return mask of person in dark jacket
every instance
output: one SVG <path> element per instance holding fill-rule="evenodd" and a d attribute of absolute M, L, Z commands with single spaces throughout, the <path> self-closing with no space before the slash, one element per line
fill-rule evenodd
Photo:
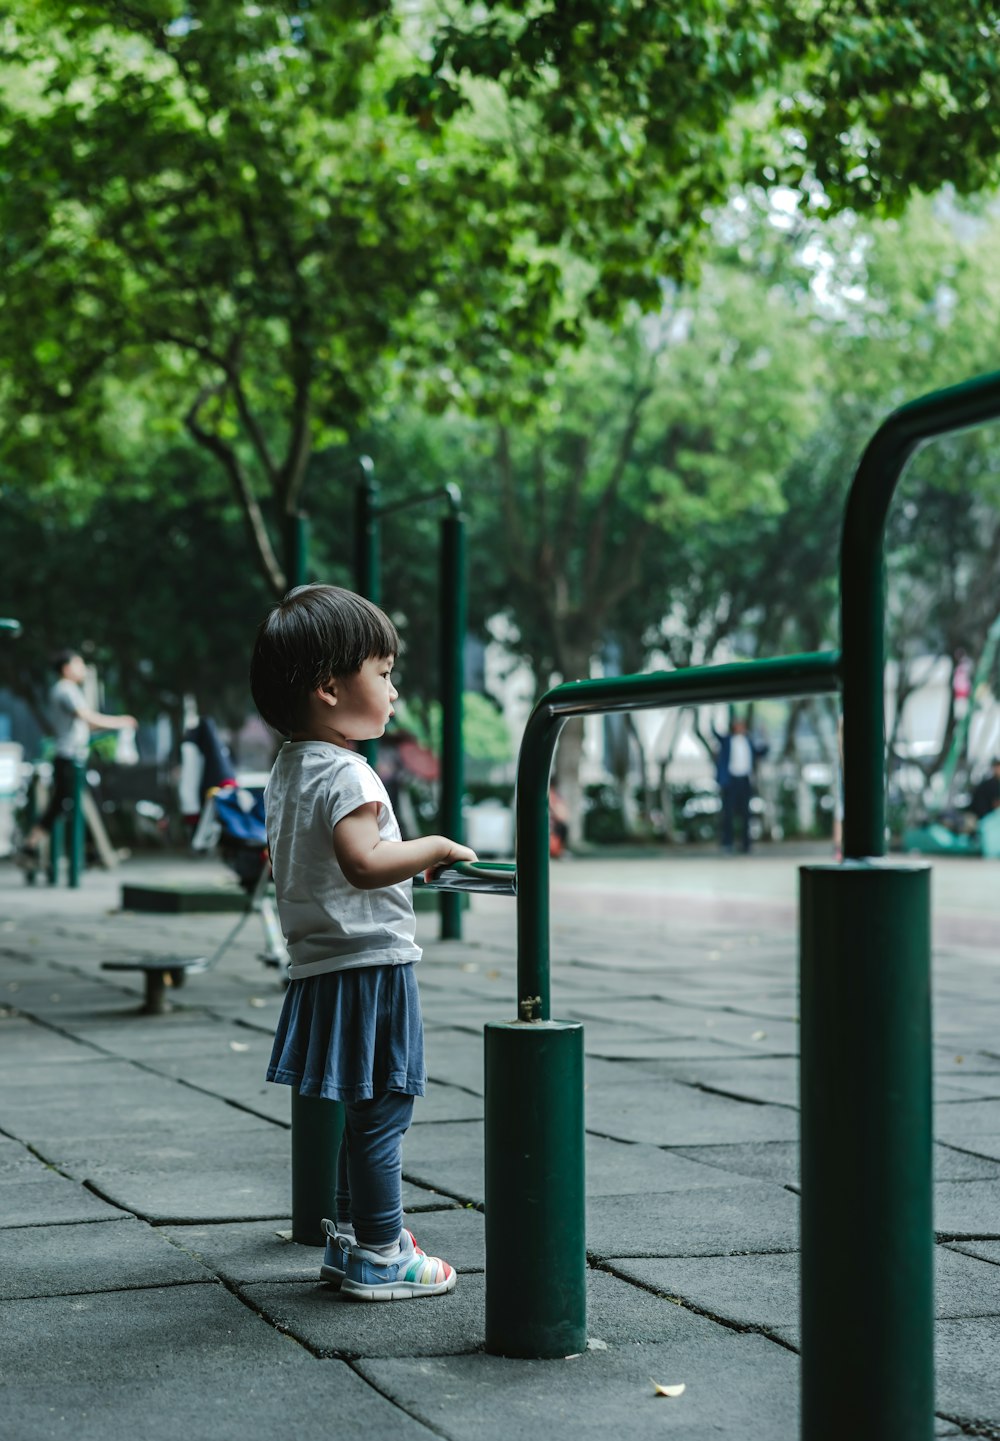
<path fill-rule="evenodd" d="M 713 727 L 713 734 L 718 744 L 716 756 L 716 776 L 722 802 L 721 823 L 721 845 L 725 852 L 732 853 L 734 849 L 734 831 L 738 828 L 740 832 L 741 850 L 747 854 L 751 848 L 750 819 L 750 803 L 753 792 L 753 775 L 757 760 L 768 753 L 768 745 L 748 735 L 746 721 L 735 717 L 731 722 L 729 734 L 722 735 Z"/>

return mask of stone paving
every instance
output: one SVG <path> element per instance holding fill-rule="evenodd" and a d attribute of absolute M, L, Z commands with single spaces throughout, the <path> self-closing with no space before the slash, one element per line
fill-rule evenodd
<path fill-rule="evenodd" d="M 461 1274 L 452 1296 L 396 1307 L 346 1302 L 318 1280 L 318 1251 L 289 1243 L 289 1094 L 262 1081 L 282 988 L 258 960 L 252 925 L 215 971 L 189 977 L 166 1016 L 138 1015 L 141 976 L 100 970 L 100 961 L 161 953 L 203 955 L 231 922 L 225 915 L 138 915 L 118 909 L 123 879 L 225 876 L 212 862 L 132 862 L 116 874 L 88 873 L 80 891 L 25 886 L 13 866 L 0 867 L 0 1359 L 5 1437 L 219 1441 L 294 1434 L 299 1438 L 525 1438 L 654 1437 L 792 1441 L 798 1431 L 798 1220 L 795 857 L 762 855 L 745 860 L 568 861 L 553 870 L 554 1013 L 585 1022 L 590 1346 L 583 1356 L 548 1362 L 511 1361 L 484 1355 L 482 1023 L 511 1018 L 514 994 L 513 903 L 476 897 L 461 942 L 437 943 L 435 917 L 421 915 L 421 979 L 431 1084 L 404 1147 L 405 1207 L 422 1246 L 451 1260 Z M 935 866 L 937 1436 L 1000 1436 L 1000 867 L 973 861 Z M 679 1399 L 656 1397 L 652 1382 L 687 1386 Z M 864 1257 L 859 1255 L 858 1305 L 864 1305 Z"/>

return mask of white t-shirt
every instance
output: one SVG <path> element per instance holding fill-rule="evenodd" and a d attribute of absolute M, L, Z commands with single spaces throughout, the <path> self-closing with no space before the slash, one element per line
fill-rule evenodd
<path fill-rule="evenodd" d="M 414 942 L 415 921 L 411 880 L 375 890 L 361 890 L 351 885 L 340 870 L 333 848 L 333 829 L 341 819 L 368 802 L 378 802 L 378 829 L 383 841 L 400 842 L 400 831 L 382 781 L 361 755 L 325 741 L 286 742 L 278 754 L 265 791 L 266 823 L 281 926 L 289 948 L 291 979 L 365 966 L 411 963 L 420 960 L 421 950 Z"/>
<path fill-rule="evenodd" d="M 90 739 L 90 727 L 78 713 L 87 706 L 86 697 L 79 685 L 63 676 L 53 686 L 50 693 L 50 710 L 55 739 L 55 753 L 62 758 L 84 761 L 88 755 Z"/>
<path fill-rule="evenodd" d="M 753 752 L 748 738 L 743 733 L 734 733 L 731 737 L 729 763 L 730 776 L 737 777 L 749 776 L 753 768 Z"/>

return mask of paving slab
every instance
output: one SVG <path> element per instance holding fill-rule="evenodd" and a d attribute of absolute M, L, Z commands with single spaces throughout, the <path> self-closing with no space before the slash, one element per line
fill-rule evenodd
<path fill-rule="evenodd" d="M 595 1198 L 588 1202 L 586 1226 L 588 1252 L 603 1260 L 624 1256 L 721 1255 L 791 1251 L 798 1247 L 799 1199 L 784 1189 L 763 1182 L 730 1188 Z"/>
<path fill-rule="evenodd" d="M 959 1242 L 949 1243 L 949 1248 L 974 1256 L 1000 1267 L 1000 1240 L 982 1241 L 963 1240 Z"/>
<path fill-rule="evenodd" d="M 799 1063 L 796 1057 L 766 1057 L 719 1059 L 717 1049 L 711 1059 L 700 1059 L 696 1062 L 662 1061 L 652 1062 L 642 1068 L 658 1080 L 668 1080 L 701 1087 L 718 1093 L 742 1099 L 797 1108 Z"/>
<path fill-rule="evenodd" d="M 686 1158 L 675 1151 L 636 1142 L 624 1142 L 599 1136 L 587 1136 L 585 1160 L 586 1191 L 588 1196 L 606 1196 L 729 1187 L 754 1184 L 751 1179 L 732 1172 L 724 1173 L 714 1166 Z"/>
<path fill-rule="evenodd" d="M 939 1140 L 966 1142 L 970 1138 L 977 1138 L 982 1135 L 997 1135 L 1000 1131 L 1000 1098 L 986 1100 L 973 1100 L 940 1104 L 934 1108 L 934 1133 Z"/>
<path fill-rule="evenodd" d="M 83 1297 L 12 1302 L 0 1317 L 0 1355 L 4 1377 L 4 1428 L 15 1441 L 48 1441 L 71 1436 L 77 1441 L 176 1441 L 178 1436 L 211 1437 L 213 1441 L 246 1441 L 246 1437 L 294 1434 L 303 1441 L 329 1441 L 331 1415 L 336 1414 L 340 1441 L 383 1441 L 387 1435 L 406 1441 L 430 1441 L 431 1432 L 393 1405 L 341 1362 L 318 1361 L 251 1312 L 221 1287 L 195 1285 Z"/>
<path fill-rule="evenodd" d="M 91 1222 L 121 1218 L 121 1209 L 39 1162 L 35 1173 L 0 1181 L 0 1229 Z"/>
<path fill-rule="evenodd" d="M 650 1259 L 616 1258 L 610 1266 L 614 1273 L 651 1288 L 665 1296 L 676 1298 L 711 1316 L 741 1326 L 786 1332 L 798 1325 L 800 1297 L 800 1264 L 798 1254 Z M 1000 1311 L 1000 1269 L 939 1245 L 935 1250 L 935 1300 L 937 1317 L 948 1318 L 993 1315 Z"/>
<path fill-rule="evenodd" d="M 418 1305 L 368 1305 L 357 1302 L 326 1285 L 249 1285 L 240 1289 L 252 1305 L 281 1329 L 299 1338 L 313 1353 L 354 1358 L 432 1356 L 474 1354 L 485 1345 L 485 1278 L 479 1273 L 460 1274 L 455 1290 L 444 1297 L 426 1298 Z M 692 1336 L 691 1322 L 677 1305 L 608 1274 L 588 1270 L 588 1332 L 606 1346 L 641 1345 Z M 700 1319 L 707 1339 L 715 1329 L 712 1323 Z"/>
<path fill-rule="evenodd" d="M 798 1114 L 783 1107 L 736 1101 L 672 1082 L 623 1075 L 610 1085 L 605 1079 L 591 1080 L 588 1075 L 585 1109 L 587 1130 L 625 1140 L 650 1142 L 659 1146 L 684 1147 L 753 1141 L 781 1141 L 795 1139 L 798 1129 Z"/>
<path fill-rule="evenodd" d="M 81 1293 L 207 1281 L 206 1269 L 143 1222 L 129 1218 L 76 1225 L 42 1226 L 0 1231 L 0 1301 L 45 1296 L 68 1296 Z"/>
<path fill-rule="evenodd" d="M 934 1187 L 934 1224 L 937 1234 L 955 1237 L 964 1235 L 982 1238 L 993 1236 L 1000 1238 L 1000 1179 L 939 1182 Z"/>
<path fill-rule="evenodd" d="M 668 1344 L 650 1344 L 591 1352 L 569 1361 L 529 1362 L 482 1356 L 359 1361 L 356 1368 L 409 1412 L 452 1441 L 505 1441 L 512 1436 L 538 1441 L 565 1434 L 579 1441 L 600 1441 L 626 1434 L 631 1441 L 716 1441 L 726 1436 L 746 1441 L 796 1441 L 798 1433 L 797 1357 L 761 1337 L 737 1335 L 717 1326 L 707 1333 L 697 1317 L 690 1316 Z M 651 1378 L 662 1384 L 686 1384 L 685 1394 L 675 1400 L 655 1396 Z"/>
<path fill-rule="evenodd" d="M 989 1428 L 979 1432 L 988 1436 L 1000 1432 L 1000 1370 L 995 1363 L 1000 1349 L 1000 1317 L 944 1321 L 936 1328 L 936 1411 L 965 1425 L 970 1422 L 987 1423 Z"/>

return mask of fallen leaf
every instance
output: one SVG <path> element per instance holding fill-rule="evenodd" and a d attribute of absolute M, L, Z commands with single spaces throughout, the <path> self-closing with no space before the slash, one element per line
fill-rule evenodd
<path fill-rule="evenodd" d="M 964 1056 L 956 1056 L 954 1061 L 958 1064 L 962 1064 L 964 1061 Z"/>
<path fill-rule="evenodd" d="M 232 1041 L 229 1043 L 231 1051 L 238 1052 L 244 1052 L 249 1051 L 250 1047 L 248 1043 L 239 1042 L 237 1041 Z"/>
<path fill-rule="evenodd" d="M 654 1394 L 671 1398 L 676 1398 L 683 1394 L 686 1389 L 685 1383 L 665 1386 L 658 1383 L 652 1378 L 650 1378 L 654 1388 Z"/>

